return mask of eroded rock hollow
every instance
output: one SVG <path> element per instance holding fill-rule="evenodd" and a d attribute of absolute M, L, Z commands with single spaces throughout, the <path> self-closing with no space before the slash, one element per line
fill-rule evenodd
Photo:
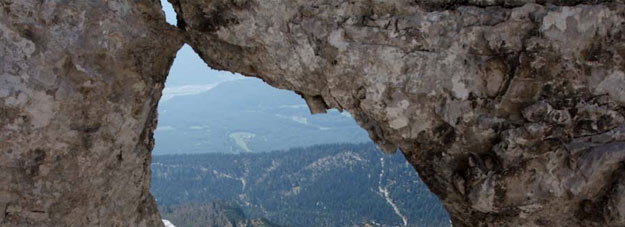
<path fill-rule="evenodd" d="M 158 98 L 176 50 L 186 41 L 211 67 L 260 78 L 275 87 L 292 90 L 302 95 L 314 114 L 333 108 L 349 111 L 385 152 L 401 151 L 451 214 L 453 226 L 625 226 L 625 3 L 621 0 L 608 1 L 522 0 L 425 0 L 421 1 L 341 0 L 306 1 L 302 0 L 170 0 L 178 13 L 178 29 L 166 24 L 157 0 L 70 2 L 66 1 L 0 0 L 0 47 L 1 53 L 0 77 L 0 226 L 73 226 L 147 226 L 160 225 L 155 203 L 149 194 L 149 159 Z"/>

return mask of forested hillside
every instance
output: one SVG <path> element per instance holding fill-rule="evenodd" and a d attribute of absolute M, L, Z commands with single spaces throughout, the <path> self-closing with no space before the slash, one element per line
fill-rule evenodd
<path fill-rule="evenodd" d="M 163 212 L 177 206 L 192 204 L 199 206 L 216 201 L 228 201 L 239 206 L 244 214 L 251 218 L 263 217 L 276 224 L 290 226 L 347 226 L 369 224 L 384 226 L 449 226 L 449 218 L 437 199 L 418 178 L 417 174 L 400 153 L 391 156 L 383 154 L 371 143 L 364 144 L 343 144 L 321 145 L 275 152 L 247 154 L 211 154 L 154 156 L 152 166 L 152 192 Z M 179 227 L 186 226 L 185 223 L 174 223 Z"/>
<path fill-rule="evenodd" d="M 253 219 L 247 218 L 242 209 L 235 203 L 223 201 L 217 201 L 205 204 L 201 204 L 191 203 L 178 205 L 162 206 L 159 208 L 162 217 L 173 223 L 177 223 L 177 227 L 279 227 L 279 225 L 272 223 L 264 218 L 257 218 Z"/>

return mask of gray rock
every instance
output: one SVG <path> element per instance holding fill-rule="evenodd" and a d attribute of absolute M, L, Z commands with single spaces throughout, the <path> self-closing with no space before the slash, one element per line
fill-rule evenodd
<path fill-rule="evenodd" d="M 129 1 L 61 1 L 1 0 L 0 5 L 0 100 L 0 226 L 161 226 L 154 200 L 148 191 L 150 180 L 150 151 L 153 147 L 152 132 L 155 125 L 156 107 L 164 81 L 177 49 L 182 46 L 182 39 L 176 29 L 165 24 L 160 6 L 149 0 Z"/>
<path fill-rule="evenodd" d="M 1 226 L 162 226 L 153 200 L 149 194 L 149 158 L 156 118 L 155 108 L 172 58 L 183 41 L 191 45 L 210 67 L 260 78 L 275 87 L 292 90 L 304 96 L 313 113 L 323 113 L 328 107 L 350 112 L 386 153 L 399 149 L 450 212 L 454 226 L 619 226 L 624 224 L 621 171 L 625 155 L 625 5 L 623 1 L 582 1 L 482 0 L 462 1 L 440 0 L 410 1 L 323 0 L 319 1 L 215 0 L 171 0 L 179 16 L 179 31 L 167 25 L 157 2 L 146 0 L 68 2 L 0 0 L 0 8 L 0 144 L 0 205 L 5 204 Z"/>
<path fill-rule="evenodd" d="M 625 153 L 618 140 L 585 144 L 578 152 L 569 148 L 578 138 L 603 135 L 623 124 L 624 52 L 625 6 L 620 2 L 594 1 L 582 6 L 569 1 L 422 1 L 416 4 L 409 1 L 270 1 L 250 0 L 236 6 L 229 1 L 198 1 L 176 0 L 175 5 L 189 43 L 211 67 L 261 78 L 273 86 L 296 91 L 306 97 L 315 97 L 328 107 L 349 111 L 374 140 L 390 151 L 401 150 L 452 215 L 454 226 L 601 226 L 619 223 L 618 204 L 606 219 L 601 204 L 613 197 L 605 192 L 619 184 L 611 176 L 617 171 Z M 312 112 L 319 112 L 320 104 L 311 105 Z"/>

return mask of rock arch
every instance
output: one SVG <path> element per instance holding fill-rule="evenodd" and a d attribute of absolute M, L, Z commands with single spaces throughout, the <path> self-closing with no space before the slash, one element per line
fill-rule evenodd
<path fill-rule="evenodd" d="M 0 226 L 161 226 L 153 199 L 149 194 L 149 161 L 157 104 L 169 66 L 182 43 L 189 43 L 211 67 L 260 78 L 276 87 L 294 90 L 304 97 L 313 113 L 333 108 L 349 111 L 384 151 L 393 152 L 399 148 L 450 212 L 455 226 L 625 226 L 623 162 L 625 156 L 625 5 L 622 1 L 516 1 L 377 1 L 355 1 L 171 0 L 179 16 L 178 29 L 166 24 L 157 0 L 72 2 L 0 0 L 0 50 L 3 54 L 0 75 Z"/>

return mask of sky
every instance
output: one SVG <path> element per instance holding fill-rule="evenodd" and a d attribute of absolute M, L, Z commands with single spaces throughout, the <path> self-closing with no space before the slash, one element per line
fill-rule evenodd
<path fill-rule="evenodd" d="M 176 25 L 176 14 L 174 10 L 172 5 L 166 0 L 161 0 L 161 4 L 166 15 L 166 18 L 167 22 L 173 25 Z"/>

